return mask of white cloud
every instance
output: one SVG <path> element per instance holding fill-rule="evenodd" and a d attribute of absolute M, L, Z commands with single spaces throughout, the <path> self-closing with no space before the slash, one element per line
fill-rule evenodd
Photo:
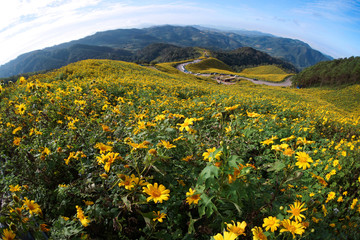
<path fill-rule="evenodd" d="M 317 19 L 325 19 L 329 21 L 338 22 L 344 22 L 348 23 L 360 21 L 360 4 L 358 1 L 350 0 L 318 0 L 316 1 L 309 2 L 299 8 L 294 10 L 296 13 Z"/>
<path fill-rule="evenodd" d="M 11 19 L 6 27 L 2 24 L 0 31 L 0 40 L 1 44 L 0 49 L 1 55 L 0 64 L 3 64 L 22 53 L 50 46 L 64 42 L 80 38 L 96 32 L 110 29 L 136 27 L 143 25 L 168 24 L 192 24 L 196 23 L 205 17 L 210 16 L 214 12 L 191 5 L 180 5 L 177 2 L 168 4 L 132 6 L 121 3 L 110 4 L 104 3 L 99 0 L 79 0 L 45 1 L 32 0 L 27 2 L 17 1 L 8 9 L 12 11 L 21 5 L 18 16 Z"/>

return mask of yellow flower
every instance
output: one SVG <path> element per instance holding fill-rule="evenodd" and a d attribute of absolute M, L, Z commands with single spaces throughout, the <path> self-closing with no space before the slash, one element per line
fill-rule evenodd
<path fill-rule="evenodd" d="M 157 154 L 157 153 L 156 149 L 153 148 L 151 149 L 147 152 L 151 155 L 156 156 Z"/>
<path fill-rule="evenodd" d="M 84 205 L 90 206 L 94 204 L 94 202 L 92 201 L 88 201 L 84 200 L 82 201 L 86 204 Z"/>
<path fill-rule="evenodd" d="M 328 196 L 326 202 L 326 203 L 335 198 L 336 195 L 335 192 L 330 192 L 329 194 L 328 192 Z"/>
<path fill-rule="evenodd" d="M 253 234 L 253 240 L 267 240 L 267 238 L 265 234 L 264 235 L 263 231 L 261 227 L 255 227 L 251 229 L 251 230 Z"/>
<path fill-rule="evenodd" d="M 101 124 L 102 130 L 105 132 L 111 132 L 111 128 L 110 130 L 109 126 Z"/>
<path fill-rule="evenodd" d="M 271 150 L 280 151 L 281 151 L 281 145 L 273 145 L 271 149 Z"/>
<path fill-rule="evenodd" d="M 235 105 L 230 107 L 225 107 L 225 111 L 231 111 L 236 109 L 240 106 L 239 105 Z"/>
<path fill-rule="evenodd" d="M 280 233 L 285 232 L 290 232 L 293 236 L 293 238 L 295 238 L 295 234 L 302 235 L 305 231 L 304 227 L 301 223 L 294 221 L 292 221 L 288 219 L 284 219 L 281 223 L 284 228 L 280 230 Z"/>
<path fill-rule="evenodd" d="M 19 83 L 22 84 L 26 83 L 26 81 L 25 77 L 21 76 L 19 79 Z"/>
<path fill-rule="evenodd" d="M 155 121 L 160 121 L 165 119 L 167 117 L 165 115 L 161 114 L 162 115 L 158 115 L 155 117 Z"/>
<path fill-rule="evenodd" d="M 223 235 L 219 233 L 217 235 L 213 236 L 214 240 L 233 240 L 237 238 L 237 235 L 231 232 L 228 232 L 224 231 Z"/>
<path fill-rule="evenodd" d="M 102 154 L 108 151 L 110 152 L 113 149 L 112 146 L 109 146 L 102 143 L 96 143 L 96 145 L 94 147 L 99 149 L 100 150 L 100 154 Z"/>
<path fill-rule="evenodd" d="M 188 126 L 193 125 L 194 118 L 187 118 L 185 119 L 183 124 L 176 124 L 180 126 L 179 130 L 182 131 L 185 129 L 186 131 L 190 131 L 190 127 Z"/>
<path fill-rule="evenodd" d="M 229 127 L 225 127 L 225 132 L 228 133 L 232 131 L 232 130 L 231 126 L 227 126 Z"/>
<path fill-rule="evenodd" d="M 123 186 L 126 188 L 124 189 L 130 190 L 135 187 L 133 180 L 133 178 L 129 176 L 125 175 L 120 176 L 124 178 L 121 178 L 121 183 L 120 181 L 118 185 L 119 187 Z M 134 176 L 133 174 L 132 176 Z"/>
<path fill-rule="evenodd" d="M 23 115 L 25 112 L 26 108 L 25 104 L 22 103 L 14 106 L 17 108 L 17 113 L 21 115 Z"/>
<path fill-rule="evenodd" d="M 293 140 L 293 139 L 297 138 L 293 135 L 291 136 L 286 138 L 282 138 L 280 141 L 280 142 Z"/>
<path fill-rule="evenodd" d="M 42 215 L 42 212 L 40 207 L 37 203 L 36 204 L 34 200 L 28 200 L 26 196 L 23 201 L 25 206 L 26 206 L 26 209 L 29 210 L 30 214 L 33 215 L 34 213 L 40 215 Z"/>
<path fill-rule="evenodd" d="M 22 191 L 21 190 L 21 186 L 17 185 L 16 186 L 10 185 L 9 187 L 9 191 L 14 192 Z"/>
<path fill-rule="evenodd" d="M 87 216 L 85 216 L 83 210 L 80 208 L 82 207 L 76 206 L 77 212 L 77 217 L 80 221 L 83 226 L 86 227 L 88 226 L 91 221 L 89 220 Z"/>
<path fill-rule="evenodd" d="M 158 183 L 154 183 L 154 185 L 150 184 L 149 184 L 145 187 L 143 187 L 143 192 L 144 192 L 149 195 L 151 195 L 147 198 L 147 202 L 151 201 L 152 200 L 156 203 L 160 202 L 161 203 L 169 199 L 169 196 L 170 190 L 165 188 L 162 184 L 158 186 Z"/>
<path fill-rule="evenodd" d="M 138 150 L 136 149 L 141 149 L 148 148 L 148 145 L 150 145 L 150 142 L 146 141 L 145 141 L 141 143 L 134 143 L 130 141 L 131 142 L 125 142 L 129 145 L 133 147 L 134 148 L 130 151 Z"/>
<path fill-rule="evenodd" d="M 226 222 L 227 228 L 228 231 L 233 233 L 237 235 L 237 236 L 242 235 L 246 236 L 245 231 L 246 225 L 247 225 L 245 221 L 241 222 L 242 223 L 238 222 L 235 224 L 234 220 L 233 222 L 232 220 L 233 224 L 227 224 Z"/>
<path fill-rule="evenodd" d="M 13 141 L 13 144 L 17 146 L 20 145 L 21 139 L 22 138 L 16 137 L 15 137 Z"/>
<path fill-rule="evenodd" d="M 328 212 L 324 204 L 322 204 L 322 209 L 324 216 L 326 216 Z"/>
<path fill-rule="evenodd" d="M 269 216 L 271 217 L 265 218 L 264 217 L 264 222 L 262 226 L 266 228 L 265 229 L 267 232 L 270 228 L 271 232 L 273 232 L 277 230 L 277 229 L 280 225 L 280 220 L 275 217 Z"/>
<path fill-rule="evenodd" d="M 108 174 L 104 173 L 98 175 L 100 176 L 100 177 L 104 179 L 107 179 L 108 178 Z"/>
<path fill-rule="evenodd" d="M 190 206 L 192 203 L 196 205 L 197 203 L 198 205 L 198 203 L 201 198 L 200 199 L 200 194 L 194 194 L 196 190 L 194 190 L 191 188 L 189 188 L 189 192 L 186 193 L 186 196 L 188 196 L 186 199 L 186 201 Z"/>
<path fill-rule="evenodd" d="M 207 160 L 212 161 L 212 157 L 210 157 L 210 154 L 216 151 L 216 148 L 215 147 L 207 149 L 207 152 L 203 153 L 204 160 L 205 160 L 209 159 Z"/>
<path fill-rule="evenodd" d="M 154 210 L 153 212 L 156 217 L 152 219 L 154 220 L 152 221 L 156 221 L 156 220 L 160 222 L 163 222 L 163 219 L 168 215 L 164 213 L 160 213 L 160 211 L 155 212 Z"/>
<path fill-rule="evenodd" d="M 22 130 L 22 127 L 19 127 L 15 128 L 12 132 L 13 136 L 14 135 L 19 131 Z"/>
<path fill-rule="evenodd" d="M 107 172 L 111 171 L 110 170 L 110 167 L 113 162 L 118 158 L 119 153 L 109 152 L 111 153 L 109 153 L 105 156 L 107 156 L 107 161 L 104 166 L 104 170 Z"/>
<path fill-rule="evenodd" d="M 118 157 L 119 153 L 110 152 L 106 154 L 107 155 L 101 154 L 101 156 L 97 156 L 97 160 L 99 165 L 102 164 L 104 164 L 104 170 L 109 173 L 111 165 Z"/>
<path fill-rule="evenodd" d="M 300 213 L 307 210 L 307 208 L 301 208 L 303 207 L 305 203 L 302 203 L 298 201 L 296 201 L 293 206 L 291 203 L 290 208 L 291 210 L 286 211 L 289 213 L 292 213 L 292 216 L 290 216 L 290 219 L 295 218 L 295 221 L 300 222 L 301 222 L 303 217 L 305 220 L 305 216 Z"/>
<path fill-rule="evenodd" d="M 316 223 L 318 223 L 322 220 L 320 219 L 318 219 L 314 217 L 312 217 L 312 221 Z"/>
<path fill-rule="evenodd" d="M 48 224 L 40 224 L 40 230 L 43 232 L 49 232 L 50 230 L 47 225 Z"/>
<path fill-rule="evenodd" d="M 260 114 L 253 112 L 247 112 L 247 116 L 253 118 L 261 116 Z"/>
<path fill-rule="evenodd" d="M 358 199 L 356 198 L 354 199 L 353 200 L 351 205 L 351 209 L 354 209 L 358 201 Z"/>
<path fill-rule="evenodd" d="M 50 154 L 51 152 L 46 146 L 42 152 L 43 156 L 44 154 L 45 156 Z"/>
<path fill-rule="evenodd" d="M 297 155 L 296 157 L 297 161 L 295 165 L 304 170 L 308 168 L 310 168 L 310 164 L 309 163 L 313 162 L 313 161 L 309 155 L 307 153 L 303 152 L 297 152 L 296 155 Z"/>
<path fill-rule="evenodd" d="M 15 239 L 16 235 L 12 230 L 8 229 L 4 229 L 2 239 L 5 240 L 11 240 Z"/>
<path fill-rule="evenodd" d="M 175 148 L 177 146 L 175 145 L 174 145 L 167 141 L 163 140 L 160 141 L 162 142 L 157 145 L 161 146 L 162 145 L 163 146 L 167 149 Z"/>
<path fill-rule="evenodd" d="M 277 136 L 273 136 L 269 139 L 265 140 L 260 143 L 263 145 L 269 145 L 274 143 L 274 139 L 275 140 L 279 138 Z"/>
<path fill-rule="evenodd" d="M 312 144 L 316 142 L 314 141 L 310 141 L 305 138 L 307 137 L 303 138 L 299 137 L 298 136 L 296 144 L 302 144 L 306 145 L 307 144 Z"/>
<path fill-rule="evenodd" d="M 187 162 L 193 158 L 193 155 L 188 155 L 190 156 L 187 156 L 183 158 L 182 159 L 182 160 Z"/>
<path fill-rule="evenodd" d="M 295 152 L 295 151 L 290 148 L 286 148 L 283 152 L 284 155 L 287 156 L 291 157 Z"/>

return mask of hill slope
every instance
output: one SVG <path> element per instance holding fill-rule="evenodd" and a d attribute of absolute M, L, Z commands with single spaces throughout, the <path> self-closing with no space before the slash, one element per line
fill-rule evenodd
<path fill-rule="evenodd" d="M 358 158 L 360 152 L 359 121 L 347 112 L 319 98 L 307 89 L 285 89 L 255 85 L 245 81 L 231 87 L 219 85 L 206 78 L 199 78 L 181 73 L 171 74 L 125 62 L 106 60 L 87 60 L 68 65 L 58 70 L 26 79 L 22 78 L 8 86 L 0 86 L 0 143 L 0 168 L 1 230 L 3 234 L 15 233 L 18 237 L 30 232 L 36 240 L 44 238 L 44 230 L 51 239 L 169 239 L 208 239 L 222 233 L 224 222 L 234 225 L 251 240 L 257 230 L 281 239 L 293 239 L 293 233 L 305 239 L 359 239 L 358 193 L 360 164 Z M 271 232 L 261 228 L 265 219 L 283 223 Z M 296 220 L 307 221 L 303 224 L 293 221 L 298 209 L 301 213 Z M 294 233 L 289 232 L 288 224 L 299 229 Z"/>
<path fill-rule="evenodd" d="M 301 72 L 295 76 L 294 80 L 296 84 L 303 87 L 318 86 L 336 86 L 350 84 L 360 84 L 360 57 L 349 57 L 351 58 L 338 59 L 330 61 L 321 62 L 315 65 L 305 69 Z"/>
<path fill-rule="evenodd" d="M 252 67 L 262 65 L 277 65 L 286 70 L 292 72 L 296 72 L 297 70 L 293 65 L 280 59 L 272 57 L 268 54 L 254 49 L 249 47 L 239 48 L 234 50 L 228 51 L 213 51 L 212 54 L 214 57 L 222 61 L 231 67 L 238 72 L 247 67 Z"/>
<path fill-rule="evenodd" d="M 4 65 L 0 66 L 0 77 L 5 77 L 25 72 L 30 72 L 44 70 L 63 66 L 71 62 L 75 59 L 81 60 L 89 57 L 99 59 L 105 58 L 129 61 L 129 52 L 134 53 L 153 43 L 166 43 L 183 47 L 202 47 L 212 49 L 216 49 L 231 50 L 246 46 L 262 51 L 266 52 L 274 57 L 280 58 L 291 63 L 296 67 L 300 69 L 310 66 L 320 61 L 329 60 L 328 57 L 313 49 L 303 42 L 297 40 L 252 34 L 240 34 L 211 30 L 200 30 L 193 27 L 163 26 L 140 29 L 122 29 L 99 32 L 93 35 L 77 40 L 62 44 L 52 47 L 24 54 Z M 79 48 L 84 45 L 103 47 L 109 47 L 104 49 L 104 53 L 98 51 L 99 49 L 88 47 Z M 71 57 L 68 52 L 74 50 Z M 75 50 L 81 50 L 81 52 Z"/>

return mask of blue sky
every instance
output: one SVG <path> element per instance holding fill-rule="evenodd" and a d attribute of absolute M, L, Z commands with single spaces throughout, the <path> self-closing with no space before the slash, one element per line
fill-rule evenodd
<path fill-rule="evenodd" d="M 23 53 L 51 46 L 87 36 L 99 31 L 121 28 L 141 28 L 156 25 L 170 24 L 181 25 L 198 25 L 232 29 L 256 30 L 283 37 L 298 39 L 307 43 L 312 47 L 335 58 L 340 58 L 360 55 L 360 0 L 272 0 L 229 0 L 225 1 L 201 0 L 164 1 L 160 0 L 129 0 L 125 1 L 109 0 L 12 0 L 0 2 L 0 65 L 13 59 Z"/>

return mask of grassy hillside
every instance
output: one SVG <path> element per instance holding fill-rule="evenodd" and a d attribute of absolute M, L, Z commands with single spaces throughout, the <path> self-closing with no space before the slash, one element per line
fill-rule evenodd
<path fill-rule="evenodd" d="M 278 67 L 273 65 L 267 65 L 263 66 L 260 66 L 252 68 L 249 68 L 245 69 L 239 73 L 239 75 L 255 79 L 259 79 L 267 81 L 275 82 L 279 82 L 283 81 L 286 77 L 293 75 L 293 74 L 286 73 L 285 71 Z"/>
<path fill-rule="evenodd" d="M 29 233 L 36 239 L 46 239 L 44 234 L 53 239 L 210 239 L 233 230 L 240 239 L 250 239 L 263 232 L 271 239 L 300 239 L 358 239 L 360 170 L 358 159 L 360 152 L 359 115 L 349 112 L 320 95 L 318 89 L 293 89 L 269 87 L 244 81 L 232 86 L 219 85 L 210 80 L 171 71 L 171 64 L 161 65 L 166 72 L 118 61 L 102 60 L 88 60 L 71 64 L 53 72 L 18 80 L 15 84 L 0 87 L 0 183 L 0 198 L 2 202 L 0 212 L 0 234 L 4 238 L 14 233 L 19 238 Z"/>
<path fill-rule="evenodd" d="M 195 73 L 214 73 L 212 72 L 234 74 L 233 70 L 227 65 L 221 61 L 215 58 L 207 58 L 198 63 L 190 64 L 186 66 L 187 70 L 188 70 Z"/>
<path fill-rule="evenodd" d="M 198 63 L 187 65 L 186 68 L 190 71 L 196 73 L 211 73 L 230 74 L 230 75 L 234 74 L 250 78 L 263 80 L 273 82 L 279 82 L 283 81 L 287 77 L 293 75 L 286 72 L 280 68 L 274 65 L 269 65 L 261 66 L 250 68 L 246 68 L 239 73 L 235 72 L 232 68 L 221 61 L 215 58 L 208 58 Z"/>

